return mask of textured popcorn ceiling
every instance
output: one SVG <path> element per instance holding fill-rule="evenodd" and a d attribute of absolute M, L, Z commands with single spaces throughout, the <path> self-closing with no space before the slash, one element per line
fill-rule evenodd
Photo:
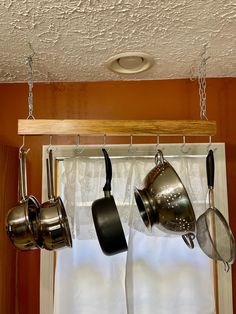
<path fill-rule="evenodd" d="M 28 43 L 31 43 L 36 53 L 34 60 L 34 81 L 73 81 L 155 79 L 188 78 L 192 71 L 195 76 L 204 44 L 208 44 L 207 54 L 211 57 L 207 64 L 207 77 L 236 77 L 236 0 L 148 0 L 46 0 L 1 0 L 0 7 L 0 82 L 27 81 L 27 68 L 25 64 L 26 56 L 31 53 Z M 115 54 L 127 51 L 140 51 L 151 54 L 155 61 L 154 68 L 142 73 L 129 75 L 115 74 L 105 67 L 106 60 Z"/>

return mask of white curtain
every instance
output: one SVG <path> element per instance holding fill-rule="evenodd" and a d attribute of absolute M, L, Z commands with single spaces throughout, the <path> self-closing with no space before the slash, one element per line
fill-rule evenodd
<path fill-rule="evenodd" d="M 201 251 L 196 240 L 194 250 L 189 250 L 180 236 L 174 236 L 160 231 L 156 226 L 151 232 L 147 230 L 142 221 L 136 206 L 133 194 L 134 186 L 141 186 L 145 175 L 155 166 L 153 157 L 111 157 L 113 171 L 112 188 L 112 193 L 115 199 L 128 242 L 128 252 L 112 256 L 105 256 L 100 249 L 93 223 L 91 212 L 91 205 L 94 200 L 103 197 L 102 189 L 105 182 L 105 169 L 103 157 L 82 157 L 66 159 L 60 163 L 60 191 L 68 214 L 73 235 L 73 249 L 62 249 L 57 254 L 54 300 L 54 314 L 150 314 L 154 313 L 163 314 L 215 314 L 212 266 L 211 262 Z M 186 156 L 166 156 L 181 178 L 189 194 L 197 218 L 206 208 L 207 187 L 205 169 L 205 156 Z"/>

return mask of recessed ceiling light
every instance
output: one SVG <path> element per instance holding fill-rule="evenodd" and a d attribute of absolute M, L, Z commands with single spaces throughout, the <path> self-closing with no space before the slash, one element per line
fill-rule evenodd
<path fill-rule="evenodd" d="M 124 52 L 126 53 L 121 53 L 110 58 L 106 63 L 107 67 L 111 70 L 117 73 L 128 74 L 138 73 L 147 70 L 152 66 L 154 62 L 153 58 L 149 55 L 145 53 L 139 52 Z"/>

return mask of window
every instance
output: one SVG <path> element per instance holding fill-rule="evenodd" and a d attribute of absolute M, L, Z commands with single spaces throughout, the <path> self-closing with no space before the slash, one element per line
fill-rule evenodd
<path fill-rule="evenodd" d="M 103 196 L 102 191 L 105 179 L 104 161 L 101 154 L 100 147 L 87 147 L 78 158 L 71 158 L 74 154 L 74 146 L 56 146 L 58 186 L 68 214 L 73 235 L 73 249 L 63 249 L 56 253 L 41 251 L 41 314 L 91 314 L 95 313 L 104 314 L 148 314 L 154 313 L 167 314 L 178 313 L 185 314 L 192 313 L 211 314 L 215 313 L 226 314 L 233 313 L 232 302 L 231 272 L 225 273 L 221 263 L 216 264 L 203 254 L 196 241 L 194 250 L 188 249 L 180 237 L 167 234 L 154 227 L 152 233 L 148 231 L 141 220 L 133 196 L 133 189 L 135 185 L 140 186 L 142 179 L 154 165 L 155 145 L 135 145 L 131 152 L 127 152 L 127 146 L 110 146 L 109 154 L 112 160 L 113 174 L 112 190 L 128 240 L 129 252 L 109 257 L 103 255 L 99 246 L 92 220 L 90 206 L 93 201 Z M 181 144 L 161 145 L 165 158 L 170 161 L 181 178 L 190 196 L 197 218 L 206 208 L 207 187 L 205 169 L 205 160 L 208 144 L 189 144 L 190 151 L 186 154 L 181 152 Z M 224 144 L 214 144 L 216 170 L 215 183 L 217 207 L 221 210 L 225 217 L 228 217 Z M 46 198 L 46 181 L 44 172 L 43 194 Z"/>

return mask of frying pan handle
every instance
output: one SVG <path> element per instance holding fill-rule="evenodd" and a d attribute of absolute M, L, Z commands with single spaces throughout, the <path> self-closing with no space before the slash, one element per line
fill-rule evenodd
<path fill-rule="evenodd" d="M 104 155 L 105 160 L 106 176 L 106 182 L 103 188 L 103 190 L 104 192 L 109 192 L 111 191 L 111 187 L 112 173 L 112 168 L 110 159 L 108 154 L 106 150 L 106 149 L 103 148 L 102 151 Z M 105 193 L 105 197 L 106 195 L 106 193 Z"/>
<path fill-rule="evenodd" d="M 214 167 L 215 169 L 214 162 L 214 155 L 212 150 L 209 150 L 206 161 L 207 175 L 208 187 L 209 189 L 213 189 L 214 187 L 214 174 L 215 170 Z"/>
<path fill-rule="evenodd" d="M 25 158 L 26 153 L 27 152 L 22 149 L 20 149 L 19 154 L 19 201 L 25 201 L 27 197 L 26 198 L 27 193 L 27 189 L 26 176 L 27 176 L 26 171 L 26 156 Z"/>

